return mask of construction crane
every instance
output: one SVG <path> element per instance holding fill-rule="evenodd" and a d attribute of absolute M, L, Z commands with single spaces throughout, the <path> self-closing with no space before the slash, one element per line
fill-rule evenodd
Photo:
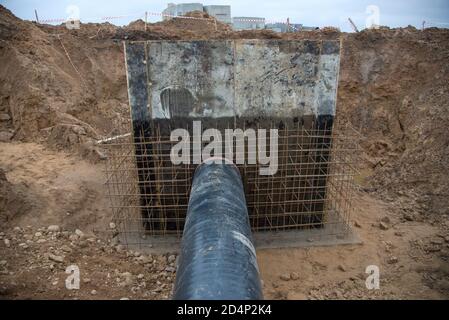
<path fill-rule="evenodd" d="M 354 32 L 359 32 L 358 28 L 356 26 L 350 17 L 349 19 L 348 17 L 348 20 Z"/>

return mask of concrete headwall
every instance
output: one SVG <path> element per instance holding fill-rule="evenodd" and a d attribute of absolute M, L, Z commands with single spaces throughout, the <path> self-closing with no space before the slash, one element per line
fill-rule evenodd
<path fill-rule="evenodd" d="M 133 46 L 144 46 L 148 56 L 147 70 L 148 102 L 152 119 L 168 119 L 178 117 L 207 118 L 264 116 L 269 117 L 294 117 L 308 115 L 335 115 L 336 94 L 339 68 L 340 46 L 339 41 L 316 41 L 300 40 L 296 41 L 276 40 L 222 40 L 220 41 L 152 41 L 127 44 Z"/>
<path fill-rule="evenodd" d="M 279 168 L 271 178 L 265 179 L 258 173 L 266 169 L 260 163 L 252 167 L 239 164 L 239 169 L 244 172 L 245 195 L 252 201 L 248 203 L 252 227 L 259 230 L 276 228 L 291 229 L 290 221 L 294 221 L 294 228 L 301 228 L 305 225 L 321 228 L 325 224 L 326 207 L 327 177 L 338 80 L 340 43 L 335 41 L 239 40 L 215 40 L 211 41 L 156 41 L 127 43 L 125 47 L 129 96 L 131 108 L 134 145 L 139 182 L 141 214 L 145 221 L 151 221 L 144 227 L 150 230 L 177 230 L 184 222 L 185 212 L 177 210 L 187 205 L 193 166 L 173 166 L 170 155 L 172 143 L 162 137 L 170 136 L 174 128 L 182 128 L 194 135 L 213 127 L 223 134 L 225 128 L 252 129 L 278 129 L 279 144 L 266 140 L 265 145 L 270 144 L 270 158 L 279 159 Z M 188 157 L 192 156 L 192 164 L 199 164 L 202 160 L 201 139 L 198 144 L 192 144 Z M 195 130 L 192 120 L 201 120 L 201 128 Z M 252 153 L 249 148 L 241 152 L 247 160 Z M 213 155 L 221 157 L 223 149 L 217 151 Z M 269 195 L 259 194 L 259 190 L 269 191 Z M 174 198 L 175 194 L 182 195 L 182 199 Z M 234 152 L 227 160 L 233 161 Z"/>

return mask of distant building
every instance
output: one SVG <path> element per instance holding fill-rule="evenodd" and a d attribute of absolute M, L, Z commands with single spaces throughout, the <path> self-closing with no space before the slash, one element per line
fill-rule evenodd
<path fill-rule="evenodd" d="M 265 18 L 257 17 L 233 17 L 232 20 L 233 24 L 233 28 L 236 30 L 253 30 L 264 29 L 265 27 Z"/>
<path fill-rule="evenodd" d="M 188 12 L 197 11 L 202 11 L 215 18 L 222 23 L 232 24 L 235 30 L 250 30 L 269 29 L 278 32 L 287 32 L 306 31 L 319 29 L 315 27 L 306 27 L 300 24 L 273 23 L 265 24 L 265 18 L 259 17 L 235 17 L 231 18 L 231 6 L 227 5 L 207 5 L 205 6 L 201 3 L 178 3 L 180 4 L 169 3 L 166 9 L 162 11 L 163 16 L 163 20 L 171 19 L 173 17 L 186 15 Z"/>
<path fill-rule="evenodd" d="M 312 27 L 306 26 L 302 26 L 300 31 L 310 31 L 317 30 L 320 28 L 318 27 Z"/>
<path fill-rule="evenodd" d="M 265 28 L 273 31 L 281 33 L 283 32 L 287 32 L 287 24 L 283 23 L 269 23 L 267 24 L 266 24 Z"/>
<path fill-rule="evenodd" d="M 301 24 L 291 24 L 287 25 L 287 23 L 268 23 L 270 24 L 266 24 L 265 28 L 273 31 L 282 33 L 287 31 L 291 32 L 304 31 L 309 31 L 314 30 L 319 28 L 315 27 L 306 27 Z"/>
<path fill-rule="evenodd" d="M 292 32 L 301 31 L 305 31 L 304 28 L 305 27 L 301 24 L 296 24 L 294 23 L 289 25 L 290 26 L 290 30 L 288 30 Z"/>
<path fill-rule="evenodd" d="M 163 18 L 165 20 L 169 19 L 173 16 L 180 16 L 184 15 L 189 12 L 196 11 L 203 11 L 203 7 L 202 3 L 183 3 L 179 4 L 169 3 L 167 7 L 162 13 L 164 15 Z"/>
<path fill-rule="evenodd" d="M 174 16 L 183 16 L 189 12 L 196 11 L 201 11 L 205 12 L 216 19 L 221 22 L 230 24 L 232 23 L 231 16 L 231 7 L 228 5 L 211 5 L 205 6 L 201 3 L 181 3 L 179 4 L 169 3 L 166 9 L 162 12 L 163 16 L 163 20 L 167 20 Z"/>
<path fill-rule="evenodd" d="M 231 14 L 231 6 L 227 5 L 209 5 L 203 7 L 203 10 L 211 16 L 215 18 L 219 21 L 225 23 L 230 24 L 232 23 Z"/>

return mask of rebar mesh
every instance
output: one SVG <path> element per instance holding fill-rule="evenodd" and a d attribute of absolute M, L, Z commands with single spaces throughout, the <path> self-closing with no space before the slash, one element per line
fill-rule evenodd
<path fill-rule="evenodd" d="M 278 169 L 275 175 L 263 176 L 259 174 L 260 164 L 237 164 L 243 180 L 251 228 L 256 232 L 270 232 L 277 235 L 279 231 L 295 230 L 302 232 L 309 230 L 319 230 L 320 234 L 344 234 L 348 229 L 351 211 L 351 198 L 353 194 L 353 178 L 358 160 L 359 135 L 352 127 L 345 125 L 335 125 L 330 128 L 316 129 L 315 125 L 305 126 L 299 122 L 289 127 L 285 124 L 280 130 L 277 124 L 272 123 L 265 129 L 278 128 Z M 166 127 L 154 122 L 151 127 L 151 134 L 131 135 L 112 140 L 107 144 L 108 158 L 106 169 L 107 183 L 114 220 L 119 229 L 121 240 L 127 244 L 145 244 L 146 237 L 181 237 L 186 216 L 192 180 L 197 164 L 174 165 L 170 159 L 170 149 L 176 142 L 170 141 L 170 135 L 160 133 L 167 132 Z M 248 155 L 249 149 L 245 148 L 244 152 Z"/>

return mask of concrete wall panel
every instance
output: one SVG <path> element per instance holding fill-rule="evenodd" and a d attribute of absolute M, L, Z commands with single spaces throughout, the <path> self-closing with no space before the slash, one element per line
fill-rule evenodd
<path fill-rule="evenodd" d="M 146 41 L 148 89 L 151 117 L 157 119 L 167 119 L 179 117 L 201 118 L 206 117 L 214 118 L 231 117 L 294 117 L 306 115 L 335 115 L 336 95 L 339 65 L 340 43 L 336 41 L 282 40 L 225 40 L 203 41 L 158 41 Z M 138 45 L 129 42 L 127 46 Z"/>

